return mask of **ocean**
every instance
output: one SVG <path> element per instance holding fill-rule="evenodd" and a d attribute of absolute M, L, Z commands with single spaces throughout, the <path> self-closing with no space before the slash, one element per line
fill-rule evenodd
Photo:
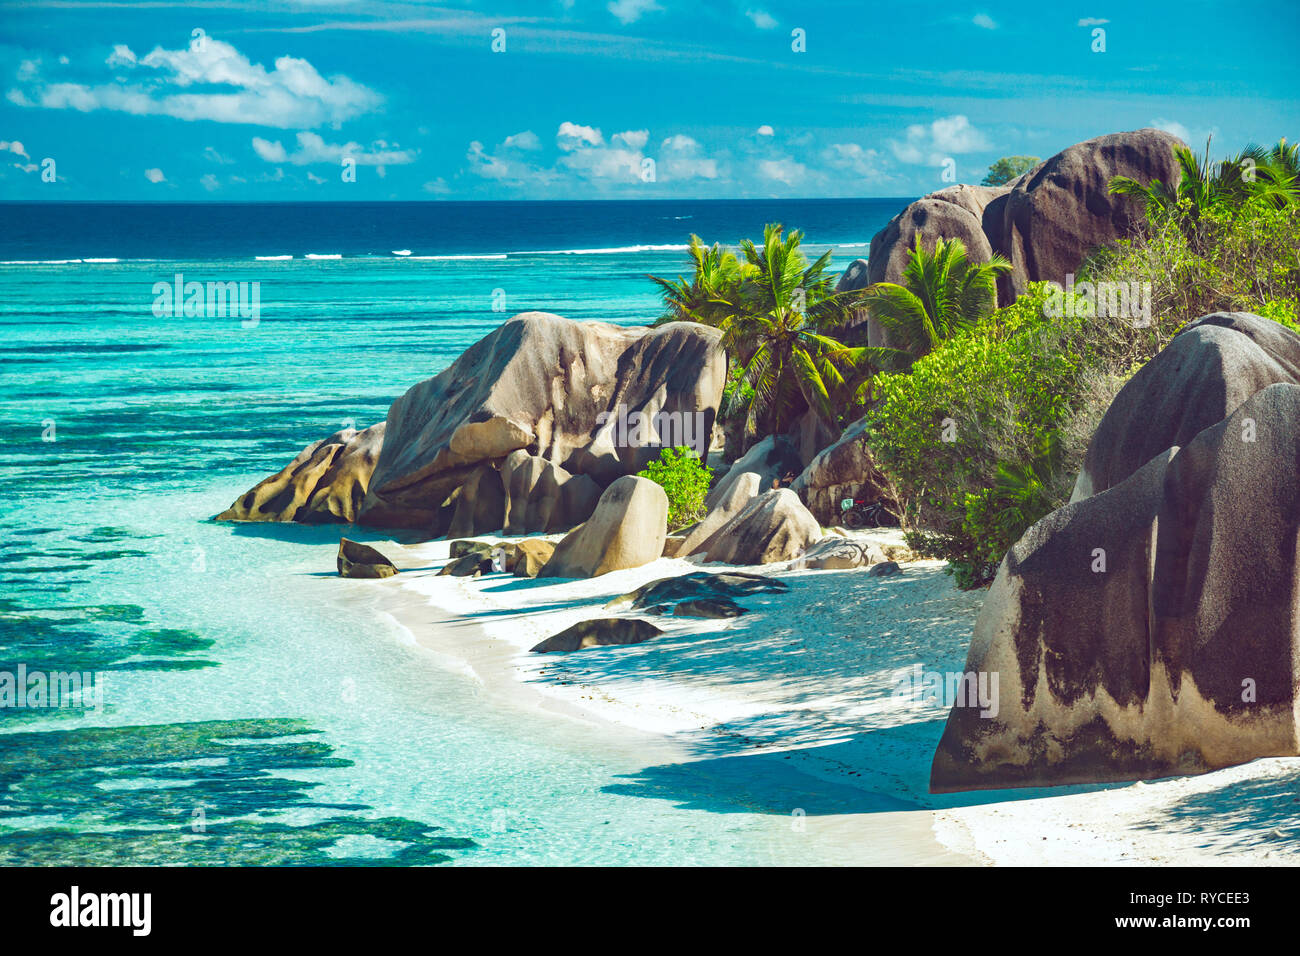
<path fill-rule="evenodd" d="M 731 244 L 775 221 L 804 231 L 810 254 L 833 248 L 836 270 L 865 255 L 869 239 L 907 200 L 848 201 L 284 204 L 0 204 L 0 421 L 10 439 L 1 446 L 0 567 L 0 864 L 736 863 L 825 862 L 824 850 L 786 839 L 789 810 L 683 763 L 672 768 L 670 789 L 638 787 L 639 754 L 595 733 L 549 728 L 550 716 L 503 713 L 472 681 L 431 661 L 378 606 L 342 597 L 332 568 L 340 528 L 217 524 L 208 519 L 311 442 L 347 425 L 361 428 L 382 420 L 391 401 L 513 314 L 537 308 L 574 318 L 644 325 L 660 313 L 649 275 L 678 276 L 690 234 Z M 194 315 L 160 305 L 160 290 L 192 282 L 257 284 L 257 314 Z M 97 675 L 94 695 L 5 705 L 4 673 Z M 833 812 L 834 790 L 809 789 L 808 812 Z"/>

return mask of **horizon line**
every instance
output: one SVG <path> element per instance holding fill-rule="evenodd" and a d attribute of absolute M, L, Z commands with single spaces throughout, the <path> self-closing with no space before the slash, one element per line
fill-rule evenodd
<path fill-rule="evenodd" d="M 423 204 L 431 205 L 532 203 L 541 204 L 667 203 L 682 202 L 714 203 L 747 202 L 823 202 L 912 201 L 916 196 L 882 196 L 878 197 L 801 197 L 735 198 L 644 198 L 640 199 L 618 198 L 588 199 L 253 199 L 75 199 L 63 198 L 41 199 L 0 199 L 0 205 L 22 204 L 37 205 L 64 204 L 175 205 L 266 205 Z"/>

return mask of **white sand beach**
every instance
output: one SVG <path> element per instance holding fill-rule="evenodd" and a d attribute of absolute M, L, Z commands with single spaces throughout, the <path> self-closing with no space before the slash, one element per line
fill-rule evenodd
<path fill-rule="evenodd" d="M 650 581 L 702 568 L 691 561 L 668 559 L 586 580 L 526 579 L 498 573 L 477 578 L 438 576 L 448 543 L 384 547 L 404 573 L 385 583 L 384 607 L 440 664 L 473 676 L 491 694 L 636 738 L 650 735 L 670 745 L 680 761 L 713 761 L 722 786 L 744 789 L 749 778 L 765 812 L 806 816 L 806 831 L 836 845 L 833 862 L 889 862 L 909 864 L 1268 864 L 1297 862 L 1293 817 L 1300 760 L 1268 759 L 1206 775 L 1139 783 L 931 795 L 927 789 L 930 761 L 948 712 L 946 706 L 894 699 L 897 674 L 916 665 L 940 672 L 961 671 L 983 591 L 960 592 L 938 561 L 905 562 L 902 574 L 874 578 L 861 569 L 834 571 L 786 570 L 781 564 L 742 569 L 780 578 L 790 591 L 740 598 L 749 613 L 727 621 L 646 616 L 667 633 L 641 644 L 545 654 L 528 653 L 535 644 L 580 620 L 629 614 L 603 608 L 605 602 Z M 756 781 L 787 769 L 825 784 L 784 799 Z M 643 784 L 653 790 L 655 773 L 664 772 L 661 746 Z"/>

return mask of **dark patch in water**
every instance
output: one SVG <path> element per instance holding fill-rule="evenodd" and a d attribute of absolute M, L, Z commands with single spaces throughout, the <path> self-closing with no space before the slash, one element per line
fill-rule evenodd
<path fill-rule="evenodd" d="M 72 540 L 84 543 L 111 543 L 126 540 L 157 538 L 162 535 L 142 532 L 122 527 L 103 526 L 98 527 L 83 535 L 76 535 L 71 537 Z"/>
<path fill-rule="evenodd" d="M 370 806 L 313 801 L 309 795 L 321 784 L 278 776 L 277 772 L 351 767 L 324 742 L 300 739 L 317 732 L 298 719 L 256 719 L 0 734 L 0 865 L 431 865 L 451 860 L 444 851 L 474 848 L 472 840 L 437 835 L 439 827 L 400 817 L 367 818 L 356 814 Z M 327 852 L 344 837 L 361 837 L 391 845 L 391 854 L 361 847 L 342 858 Z M 287 811 L 314 813 L 312 823 L 289 823 L 279 818 Z M 59 816 L 58 825 L 3 822 L 41 816 Z"/>
<path fill-rule="evenodd" d="M 21 664 L 30 673 L 39 671 L 43 673 L 133 671 L 186 671 L 216 666 L 217 662 L 197 656 L 215 643 L 190 630 L 145 627 L 147 620 L 143 609 L 135 605 L 57 605 L 38 608 L 23 607 L 15 600 L 0 601 L 0 672 L 17 674 Z M 69 719 L 81 716 L 82 710 L 74 706 L 54 709 L 4 707 L 0 709 L 0 725 L 22 724 L 52 717 Z"/>
<path fill-rule="evenodd" d="M 0 354 L 81 353 L 129 353 L 165 350 L 171 347 L 164 344 L 91 343 L 75 343 L 69 343 L 0 347 Z"/>

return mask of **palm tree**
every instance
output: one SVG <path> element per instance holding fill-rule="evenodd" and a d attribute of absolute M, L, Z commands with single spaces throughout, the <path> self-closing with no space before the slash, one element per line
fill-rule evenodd
<path fill-rule="evenodd" d="M 1253 183 L 1252 193 L 1256 195 L 1267 195 L 1280 207 L 1300 203 L 1300 144 L 1289 145 L 1284 137 L 1276 145 L 1268 149 L 1251 143 L 1231 161 L 1242 180 Z"/>
<path fill-rule="evenodd" d="M 723 343 L 749 389 L 734 389 L 730 413 L 744 412 L 746 433 L 754 435 L 763 427 L 772 432 L 784 431 L 805 406 L 812 408 L 829 424 L 836 424 L 836 408 L 874 372 L 873 361 L 893 367 L 897 363 L 889 350 L 848 347 L 828 334 L 851 319 L 854 309 L 861 306 L 865 290 L 835 292 L 826 271 L 832 255 L 828 250 L 810 265 L 801 249 L 802 233 L 796 230 L 784 236 L 781 224 L 765 225 L 762 247 L 747 239 L 740 243 L 741 255 L 732 266 L 717 245 L 707 250 L 693 238 L 691 256 L 697 268 L 694 282 L 657 280 L 671 316 L 710 324 L 723 330 Z"/>
<path fill-rule="evenodd" d="M 697 321 L 713 326 L 719 325 L 726 317 L 718 308 L 718 303 L 733 295 L 747 274 L 747 267 L 730 251 L 717 244 L 706 248 L 699 236 L 691 234 L 688 255 L 694 267 L 693 279 L 689 282 L 680 276 L 675 282 L 654 276 L 648 277 L 659 286 L 665 309 L 663 316 L 656 321 L 656 325 L 674 321 Z"/>
<path fill-rule="evenodd" d="M 1175 214 L 1181 222 L 1192 223 L 1213 208 L 1227 204 L 1238 205 L 1251 197 L 1268 196 L 1281 207 L 1300 201 L 1300 160 L 1296 146 L 1287 146 L 1285 138 L 1271 150 L 1252 144 L 1236 156 L 1212 164 L 1209 159 L 1211 137 L 1207 141 L 1204 160 L 1198 159 L 1187 146 L 1174 146 L 1174 154 L 1179 167 L 1179 183 L 1172 187 L 1156 179 L 1145 185 L 1130 177 L 1118 176 L 1111 179 L 1108 187 L 1111 194 L 1135 196 L 1143 201 L 1147 218 L 1154 221 Z"/>
<path fill-rule="evenodd" d="M 904 365 L 922 356 L 959 332 L 973 326 L 993 312 L 997 303 L 996 279 L 1011 269 L 1010 263 L 997 253 L 986 263 L 972 262 L 961 239 L 938 239 L 932 252 L 925 251 L 919 233 L 903 272 L 901 284 L 882 282 L 868 288 L 865 303 L 871 316 L 884 326 Z"/>
<path fill-rule="evenodd" d="M 1179 182 L 1172 187 L 1155 178 L 1146 184 L 1127 176 L 1116 176 L 1109 181 L 1108 190 L 1111 194 L 1133 196 L 1143 201 L 1148 219 L 1155 219 L 1174 212 L 1185 201 L 1189 215 L 1196 216 L 1205 211 L 1232 188 L 1225 176 L 1212 176 L 1208 159 L 1209 143 L 1207 139 L 1206 158 L 1204 165 L 1187 146 L 1177 145 L 1172 148 L 1180 171 Z"/>

